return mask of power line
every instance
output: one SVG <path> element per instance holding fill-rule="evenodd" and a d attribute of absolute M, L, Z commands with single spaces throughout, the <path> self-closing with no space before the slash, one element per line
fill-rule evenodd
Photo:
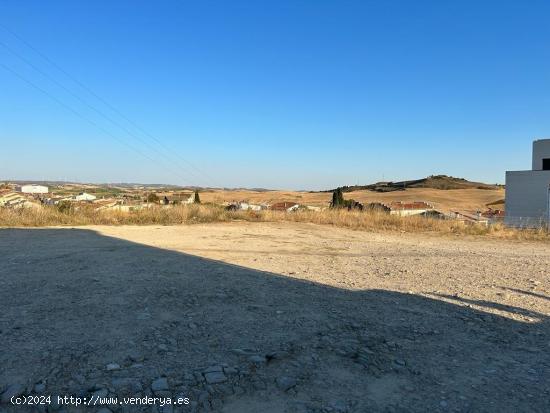
<path fill-rule="evenodd" d="M 2 63 L 0 64 L 3 68 L 18 78 L 42 93 L 47 96 L 61 106 L 73 113 L 73 114 L 89 123 L 117 141 L 155 164 L 157 163 L 155 160 L 145 154 L 119 138 L 92 120 L 83 115 L 79 112 L 51 94 L 47 91 L 18 73 L 14 70 Z M 180 178 L 182 178 L 178 173 L 165 166 L 166 169 Z"/>
<path fill-rule="evenodd" d="M 196 171 L 212 183 L 214 179 L 181 156 L 176 152 L 163 144 L 164 143 L 150 133 L 145 130 L 100 96 L 80 81 L 73 76 L 42 52 L 35 47 L 12 30 L 1 24 L 0 27 L 1 27 L 40 56 L 59 71 L 87 92 L 93 96 L 131 125 L 145 135 L 154 141 L 165 150 Z M 69 93 L 74 96 L 70 91 Z"/>
<path fill-rule="evenodd" d="M 133 133 L 125 127 L 83 99 L 61 83 L 43 71 L 38 67 L 4 43 L 0 41 L 0 45 L 7 49 L 12 54 L 27 64 L 43 76 L 64 90 L 76 99 L 89 108 L 114 125 L 127 133 L 131 137 L 136 139 L 147 146 L 153 151 L 169 162 L 174 163 L 171 159 L 151 145 Z M 190 172 L 194 176 L 199 179 L 201 179 L 191 171 L 184 171 L 186 174 Z M 174 164 L 179 169 L 180 165 Z"/>

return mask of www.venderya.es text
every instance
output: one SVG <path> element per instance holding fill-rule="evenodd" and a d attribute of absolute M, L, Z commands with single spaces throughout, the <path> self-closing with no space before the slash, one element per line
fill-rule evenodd
<path fill-rule="evenodd" d="M 13 396 L 10 401 L 14 405 L 50 405 L 54 403 L 60 406 L 90 406 L 113 405 L 156 405 L 160 406 L 173 405 L 189 405 L 190 399 L 186 397 L 153 397 L 149 396 L 139 397 L 101 397 L 93 396 L 87 397 L 65 396 Z"/>

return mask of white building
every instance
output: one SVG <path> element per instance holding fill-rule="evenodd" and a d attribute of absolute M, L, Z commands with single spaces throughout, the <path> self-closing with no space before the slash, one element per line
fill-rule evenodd
<path fill-rule="evenodd" d="M 243 210 L 261 211 L 263 209 L 267 209 L 261 205 L 251 204 L 250 204 L 246 202 L 239 202 L 237 206 L 238 206 L 238 209 Z"/>
<path fill-rule="evenodd" d="M 18 188 L 19 192 L 33 194 L 44 194 L 48 193 L 48 188 L 47 186 L 31 184 L 27 184 L 29 185 L 23 185 L 19 187 Z"/>
<path fill-rule="evenodd" d="M 391 215 L 407 216 L 423 214 L 434 209 L 433 205 L 427 203 L 423 201 L 405 202 L 392 202 L 384 206 L 390 209 L 389 210 Z"/>
<path fill-rule="evenodd" d="M 533 141 L 532 169 L 525 171 L 506 171 L 505 223 L 512 226 L 529 227 L 537 227 L 547 225 L 548 223 L 550 211 L 550 139 Z"/>
<path fill-rule="evenodd" d="M 96 196 L 83 192 L 74 197 L 75 200 L 78 201 L 92 201 L 96 199 Z"/>

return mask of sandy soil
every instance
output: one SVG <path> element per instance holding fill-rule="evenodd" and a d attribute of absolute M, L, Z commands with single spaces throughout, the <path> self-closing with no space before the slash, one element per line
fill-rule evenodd
<path fill-rule="evenodd" d="M 137 395 L 188 396 L 190 405 L 166 408 L 109 405 L 110 411 L 335 412 L 546 412 L 550 410 L 550 287 L 549 282 L 550 248 L 542 243 L 420 236 L 411 234 L 375 234 L 307 224 L 242 223 L 157 227 L 92 227 L 0 230 L 0 344 L 0 389 L 4 398 L 13 394 L 69 394 L 87 397 Z M 49 411 L 99 411 L 99 408 L 67 408 L 51 405 Z M 2 404 L 0 411 L 34 411 Z"/>
<path fill-rule="evenodd" d="M 412 188 L 405 191 L 397 191 L 386 193 L 381 193 L 370 191 L 357 191 L 346 193 L 345 198 L 365 203 L 374 202 L 384 202 L 401 201 L 405 202 L 416 201 L 423 201 L 433 204 L 435 208 L 443 212 L 456 211 L 466 211 L 487 210 L 486 204 L 504 199 L 504 189 L 494 190 L 469 189 L 443 190 L 425 188 Z M 272 203 L 284 201 L 295 202 L 315 206 L 327 206 L 331 199 L 332 193 L 281 191 L 256 192 L 244 191 L 224 191 L 204 192 L 200 194 L 202 202 L 210 202 L 221 203 L 225 201 L 238 201 L 243 200 L 254 203 Z M 498 206 L 503 209 L 503 204 Z"/>

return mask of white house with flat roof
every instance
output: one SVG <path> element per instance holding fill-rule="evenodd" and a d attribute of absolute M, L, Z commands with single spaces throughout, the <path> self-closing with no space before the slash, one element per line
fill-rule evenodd
<path fill-rule="evenodd" d="M 533 141 L 532 169 L 524 171 L 506 171 L 505 223 L 508 225 L 522 227 L 533 227 L 546 226 L 549 224 L 550 212 L 550 138 Z"/>
<path fill-rule="evenodd" d="M 77 201 L 92 201 L 96 199 L 96 196 L 89 194 L 85 192 L 81 192 L 73 198 Z"/>
<path fill-rule="evenodd" d="M 47 186 L 32 184 L 28 184 L 26 185 L 22 185 L 16 189 L 20 190 L 19 191 L 19 192 L 32 194 L 44 194 L 48 193 L 48 188 Z"/>

